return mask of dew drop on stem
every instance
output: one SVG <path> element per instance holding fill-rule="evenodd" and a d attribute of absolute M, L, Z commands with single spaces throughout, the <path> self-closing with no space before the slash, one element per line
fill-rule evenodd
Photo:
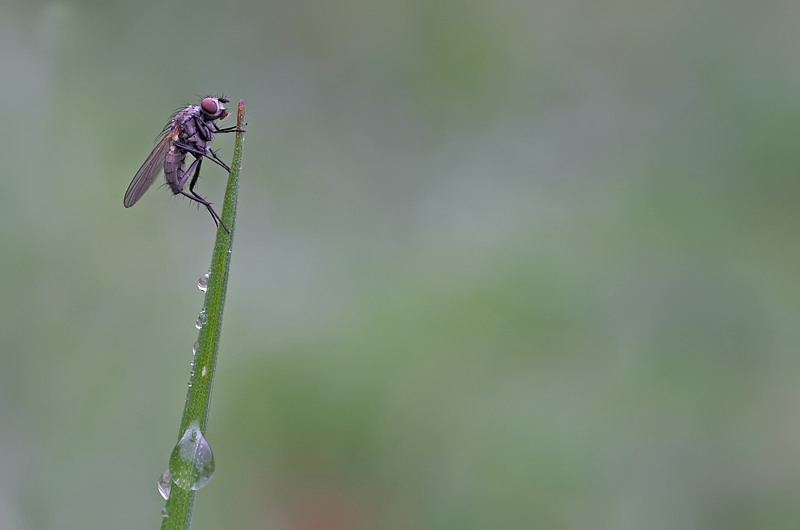
<path fill-rule="evenodd" d="M 205 486 L 213 476 L 215 469 L 214 454 L 199 428 L 197 422 L 192 422 L 185 432 L 171 453 L 169 467 L 173 482 L 182 489 L 198 490 Z"/>

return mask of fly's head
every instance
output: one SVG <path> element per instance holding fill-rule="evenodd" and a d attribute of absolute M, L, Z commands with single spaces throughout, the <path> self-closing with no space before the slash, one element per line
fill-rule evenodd
<path fill-rule="evenodd" d="M 202 99 L 200 103 L 200 108 L 206 121 L 212 121 L 218 119 L 224 119 L 228 114 L 222 103 L 227 103 L 230 101 L 223 97 L 213 97 L 209 96 Z"/>

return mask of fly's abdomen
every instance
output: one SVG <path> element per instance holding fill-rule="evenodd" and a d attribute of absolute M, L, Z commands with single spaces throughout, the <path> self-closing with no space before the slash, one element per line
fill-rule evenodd
<path fill-rule="evenodd" d="M 165 179 L 174 194 L 178 194 L 182 191 L 179 183 L 184 170 L 184 166 L 185 152 L 172 146 L 165 157 L 164 166 Z"/>

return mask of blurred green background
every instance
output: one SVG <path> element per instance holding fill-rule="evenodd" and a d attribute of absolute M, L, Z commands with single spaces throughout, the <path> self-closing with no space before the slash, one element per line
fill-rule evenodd
<path fill-rule="evenodd" d="M 163 502 L 155 487 L 177 437 L 201 297 L 195 283 L 209 264 L 215 227 L 207 213 L 155 186 L 132 210 L 122 208 L 122 195 L 171 111 L 200 94 L 221 92 L 248 105 L 248 124 L 233 264 L 207 438 L 216 453 L 217 475 L 198 495 L 193 528 L 338 529 L 795 529 L 800 527 L 800 229 L 800 4 L 787 0 L 765 4 L 723 1 L 451 1 L 21 2 L 0 2 L 0 91 L 4 106 L 0 208 L 3 286 L 0 315 L 0 529 L 156 528 Z M 198 189 L 219 205 L 223 197 L 224 173 L 207 163 Z M 232 157 L 232 137 L 214 140 L 224 160 Z"/>

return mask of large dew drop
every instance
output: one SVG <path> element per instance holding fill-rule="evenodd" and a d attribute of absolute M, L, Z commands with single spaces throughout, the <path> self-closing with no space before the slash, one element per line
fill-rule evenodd
<path fill-rule="evenodd" d="M 165 500 L 169 499 L 172 482 L 172 477 L 168 468 L 160 477 L 158 481 L 158 488 L 159 492 Z"/>
<path fill-rule="evenodd" d="M 183 489 L 199 490 L 207 484 L 215 472 L 215 464 L 212 450 L 202 434 L 197 423 L 193 422 L 185 432 L 171 453 L 169 464 L 169 471 L 172 476 L 172 481 L 179 487 Z"/>

